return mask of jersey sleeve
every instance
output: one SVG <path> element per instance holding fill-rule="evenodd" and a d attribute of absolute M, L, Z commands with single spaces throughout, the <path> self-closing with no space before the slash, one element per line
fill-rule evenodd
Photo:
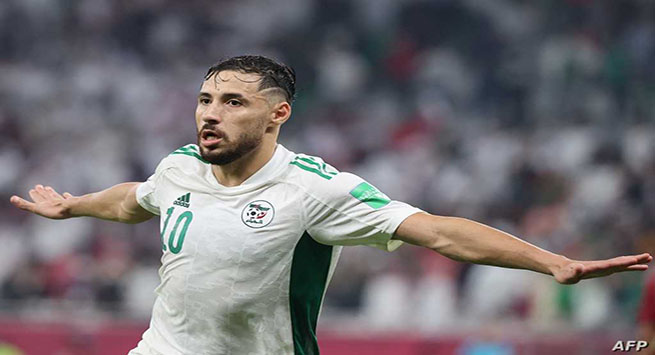
<path fill-rule="evenodd" d="M 159 197 L 161 188 L 162 190 L 161 182 L 163 174 L 175 164 L 173 160 L 181 155 L 175 155 L 183 150 L 186 146 L 177 150 L 160 161 L 153 174 L 144 182 L 137 187 L 136 195 L 136 199 L 140 206 L 153 214 L 160 215 L 160 204 Z M 179 154 L 191 154 L 185 152 Z"/>
<path fill-rule="evenodd" d="M 403 242 L 391 239 L 396 230 L 403 220 L 421 210 L 399 201 L 392 201 L 375 187 L 356 175 L 342 172 L 323 179 L 317 178 L 311 185 L 306 188 L 305 207 L 306 229 L 311 236 L 320 243 L 331 245 L 366 245 L 389 251 L 397 249 Z"/>
<path fill-rule="evenodd" d="M 158 180 L 158 176 L 157 172 L 150 176 L 146 181 L 142 183 L 137 187 L 136 194 L 136 199 L 139 205 L 151 213 L 156 215 L 160 215 L 160 205 L 157 199 L 156 192 L 156 181 Z"/>
<path fill-rule="evenodd" d="M 201 157 L 199 149 L 196 144 L 188 144 L 177 149 L 161 160 L 154 172 L 148 179 L 137 187 L 136 195 L 137 203 L 152 214 L 161 215 L 160 207 L 166 203 L 161 201 L 164 199 L 166 189 L 170 188 L 170 183 L 167 181 L 173 180 L 184 183 L 184 185 L 190 188 L 202 186 L 204 174 L 211 171 L 208 163 Z"/>

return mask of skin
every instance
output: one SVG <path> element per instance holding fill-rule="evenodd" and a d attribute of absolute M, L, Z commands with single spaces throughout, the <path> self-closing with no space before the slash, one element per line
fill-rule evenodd
<path fill-rule="evenodd" d="M 223 71 L 203 82 L 199 95 L 195 115 L 199 144 L 203 157 L 221 160 L 221 164 L 212 164 L 212 171 L 218 182 L 225 186 L 238 186 L 262 167 L 273 155 L 281 125 L 290 118 L 291 108 L 278 89 L 259 90 L 260 76 L 236 71 Z M 577 261 L 546 251 L 501 231 L 479 223 L 462 218 L 437 216 L 426 213 L 417 213 L 404 220 L 394 234 L 394 238 L 412 244 L 428 248 L 454 260 L 512 268 L 520 268 L 551 275 L 561 284 L 572 284 L 584 279 L 604 276 L 618 272 L 646 270 L 652 258 L 649 254 L 626 256 L 603 260 L 587 261 Z M 135 192 L 140 183 L 132 182 L 117 185 L 106 190 L 77 197 L 67 193 L 61 195 L 49 186 L 36 185 L 29 193 L 32 202 L 13 195 L 10 200 L 16 207 L 48 218 L 59 219 L 81 216 L 88 216 L 127 223 L 136 223 L 144 221 L 154 216 L 137 204 Z M 221 141 L 212 141 L 202 135 L 206 129 L 221 137 Z"/>
<path fill-rule="evenodd" d="M 261 78 L 258 74 L 224 71 L 203 82 L 198 97 L 195 118 L 198 135 L 208 124 L 215 130 L 220 130 L 227 138 L 215 145 L 205 146 L 200 142 L 199 146 L 203 154 L 220 154 L 238 146 L 242 137 L 255 137 L 259 142 L 255 147 L 234 161 L 223 165 L 212 165 L 212 170 L 218 182 L 226 186 L 238 186 L 270 160 L 274 152 L 281 125 L 289 119 L 292 109 L 279 89 L 272 88 L 259 90 Z M 139 182 L 125 182 L 102 191 L 81 196 L 74 196 L 67 192 L 62 195 L 49 186 L 37 185 L 28 192 L 32 202 L 17 196 L 12 196 L 9 201 L 19 208 L 52 219 L 64 219 L 73 217 L 86 216 L 126 223 L 140 223 L 154 216 L 138 204 L 136 198 L 136 192 Z"/>
<path fill-rule="evenodd" d="M 438 216 L 425 213 L 417 213 L 402 221 L 393 238 L 412 244 L 426 247 L 454 260 L 480 264 L 531 270 L 553 276 L 557 282 L 564 284 L 574 284 L 584 279 L 606 276 L 618 272 L 647 270 L 648 264 L 653 258 L 647 253 L 638 255 L 624 256 L 604 260 L 584 261 L 572 260 L 560 255 L 546 251 L 500 230 L 463 218 Z"/>
<path fill-rule="evenodd" d="M 203 156 L 216 156 L 235 149 L 241 141 L 251 139 L 260 140 L 254 148 L 232 162 L 221 165 L 212 164 L 212 170 L 217 180 L 224 186 L 238 186 L 270 160 L 274 152 L 281 125 L 289 119 L 292 107 L 283 98 L 278 89 L 259 89 L 261 77 L 253 73 L 243 73 L 229 70 L 218 73 L 203 82 L 199 93 L 195 115 L 197 130 L 200 135 L 203 128 L 211 128 L 220 132 L 224 137 L 218 144 L 208 145 L 199 137 L 199 147 Z"/>

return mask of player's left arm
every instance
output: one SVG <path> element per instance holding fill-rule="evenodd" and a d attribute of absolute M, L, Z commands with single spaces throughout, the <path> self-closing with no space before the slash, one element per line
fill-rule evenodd
<path fill-rule="evenodd" d="M 554 276 L 557 281 L 563 284 L 573 284 L 583 279 L 599 277 L 625 271 L 642 271 L 647 269 L 652 257 L 646 253 L 638 255 L 624 256 L 604 260 L 588 261 L 571 260 L 561 255 L 555 254 L 535 246 L 500 230 L 463 218 L 438 216 L 425 213 L 416 213 L 405 219 L 398 227 L 393 238 L 412 244 L 429 248 L 449 258 L 460 261 L 511 268 L 526 269 Z"/>

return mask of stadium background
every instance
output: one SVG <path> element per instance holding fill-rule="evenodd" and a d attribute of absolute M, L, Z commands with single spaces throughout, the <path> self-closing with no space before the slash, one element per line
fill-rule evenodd
<path fill-rule="evenodd" d="M 0 8 L 0 198 L 0 340 L 21 347 L 26 354 L 114 354 L 133 346 L 146 326 L 158 278 L 159 238 L 156 220 L 132 227 L 89 219 L 51 221 L 29 215 L 9 205 L 10 194 L 24 195 L 37 182 L 76 194 L 99 190 L 120 182 L 146 179 L 162 157 L 180 146 L 195 141 L 193 114 L 196 93 L 206 68 L 222 57 L 247 53 L 270 55 L 296 68 L 298 97 L 291 120 L 283 127 L 280 142 L 290 149 L 322 157 L 340 170 L 357 173 L 391 196 L 436 214 L 464 216 L 498 227 L 547 249 L 574 258 L 605 258 L 626 253 L 655 252 L 655 5 L 652 1 L 386 0 L 333 0 L 219 1 L 4 0 Z M 564 288 L 545 276 L 527 272 L 461 264 L 411 246 L 390 254 L 368 248 L 346 248 L 326 298 L 317 334 L 325 354 L 496 354 L 569 352 L 595 354 L 609 351 L 617 339 L 634 339 L 635 320 L 644 274 L 624 274 Z M 5 345 L 0 354 L 21 353 Z"/>

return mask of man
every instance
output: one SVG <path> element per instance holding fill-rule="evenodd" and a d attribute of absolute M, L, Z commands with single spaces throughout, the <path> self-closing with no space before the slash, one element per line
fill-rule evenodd
<path fill-rule="evenodd" d="M 276 143 L 281 125 L 289 119 L 295 91 L 295 73 L 288 67 L 261 56 L 242 56 L 225 60 L 210 68 L 201 87 L 196 107 L 197 144 L 184 146 L 163 159 L 152 176 L 144 183 L 123 183 L 100 192 L 77 197 L 38 185 L 28 192 L 33 202 L 12 195 L 11 202 L 19 208 L 53 219 L 87 216 L 128 223 L 138 223 L 157 215 L 161 216 L 162 265 L 159 272 L 161 278 L 150 326 L 132 354 L 317 354 L 316 325 L 323 297 L 343 245 L 368 245 L 391 251 L 404 242 L 426 247 L 455 260 L 531 270 L 552 275 L 559 283 L 572 284 L 584 279 L 628 270 L 645 270 L 652 257 L 646 254 L 596 261 L 575 261 L 543 250 L 500 231 L 466 219 L 434 216 L 401 202 L 392 201 L 371 185 L 355 175 L 338 171 L 318 158 L 291 152 Z"/>

